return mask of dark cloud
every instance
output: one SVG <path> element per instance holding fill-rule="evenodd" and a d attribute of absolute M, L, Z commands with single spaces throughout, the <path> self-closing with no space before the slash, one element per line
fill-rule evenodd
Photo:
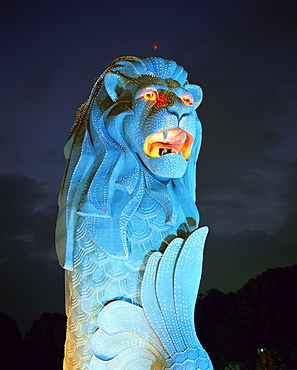
<path fill-rule="evenodd" d="M 296 227 L 297 219 L 297 214 L 293 214 L 284 222 L 283 226 L 277 235 L 268 235 L 265 231 L 261 230 L 254 231 L 248 230 L 244 230 L 232 235 L 220 235 L 210 232 L 205 248 L 204 269 L 201 287 L 201 291 L 209 290 L 214 286 L 225 292 L 236 291 L 242 287 L 249 279 L 255 277 L 267 269 L 272 268 L 289 266 L 295 264 L 297 260 L 297 249 L 296 251 L 297 239 Z"/>
<path fill-rule="evenodd" d="M 23 334 L 30 329 L 34 319 L 36 319 L 44 312 L 53 312 L 64 313 L 64 285 L 63 270 L 56 261 L 39 256 L 33 256 L 29 257 L 16 253 L 13 257 L 3 262 L 0 266 L 0 292 L 1 296 L 0 307 L 0 311 L 8 314 L 16 320 Z"/>
<path fill-rule="evenodd" d="M 0 310 L 8 313 L 17 320 L 22 331 L 28 330 L 33 320 L 45 311 L 62 313 L 64 309 L 64 298 L 63 269 L 59 266 L 54 249 L 54 236 L 57 208 L 55 198 L 44 189 L 44 184 L 25 176 L 5 174 L 0 174 L 0 200 L 1 204 L 0 221 L 1 226 L 0 241 L 1 252 L 0 257 L 0 291 L 1 299 Z"/>
<path fill-rule="evenodd" d="M 28 177 L 8 174 L 0 174 L 0 186 L 1 208 L 0 218 L 1 228 L 0 240 L 1 250 L 1 258 L 5 260 L 8 259 L 13 259 L 17 256 L 23 256 L 41 255 L 54 258 L 54 238 L 55 222 L 57 211 L 57 207 L 53 204 L 54 199 L 44 189 L 44 185 Z"/>
<path fill-rule="evenodd" d="M 203 222 L 214 228 L 214 232 L 226 233 L 237 232 L 246 228 L 253 230 L 262 229 L 271 234 L 276 234 L 283 223 L 290 215 L 293 210 L 296 209 L 296 196 L 293 189 L 296 187 L 296 177 L 294 172 L 289 165 L 276 161 L 268 160 L 260 165 L 258 162 L 245 164 L 243 160 L 239 163 L 229 164 L 229 166 L 221 167 L 216 164 L 209 169 L 201 167 L 207 163 L 207 159 L 204 157 L 199 160 L 203 163 L 198 169 L 198 204 Z"/>
<path fill-rule="evenodd" d="M 220 5 L 222 13 L 215 12 L 216 20 L 208 30 L 206 50 L 201 39 L 197 36 L 201 50 L 200 55 L 196 47 L 195 57 L 189 62 L 189 69 L 194 80 L 202 85 L 204 92 L 204 101 L 198 110 L 203 126 L 203 143 L 198 165 L 198 202 L 203 222 L 211 226 L 213 232 L 238 232 L 247 228 L 253 230 L 261 229 L 275 234 L 292 212 L 292 208 L 296 209 L 296 201 L 290 189 L 296 186 L 296 176 L 291 166 L 297 158 L 297 148 L 294 142 L 297 135 L 297 129 L 295 124 L 297 96 L 295 87 L 297 82 L 296 65 L 297 50 L 293 35 L 297 36 L 295 17 L 296 4 L 290 2 L 256 3 L 252 1 L 241 4 L 234 2 L 232 9 L 225 3 Z"/>

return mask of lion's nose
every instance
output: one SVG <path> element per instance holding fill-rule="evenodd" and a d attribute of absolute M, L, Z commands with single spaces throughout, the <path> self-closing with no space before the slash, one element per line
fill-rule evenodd
<path fill-rule="evenodd" d="M 185 116 L 189 115 L 190 111 L 187 109 L 181 109 L 177 107 L 173 107 L 175 106 L 168 108 L 168 111 L 172 114 L 176 115 L 178 119 L 178 122 Z"/>

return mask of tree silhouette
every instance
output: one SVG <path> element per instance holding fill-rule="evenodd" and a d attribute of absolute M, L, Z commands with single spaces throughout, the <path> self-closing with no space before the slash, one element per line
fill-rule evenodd
<path fill-rule="evenodd" d="M 250 321 L 253 335 L 250 330 L 250 336 L 254 336 L 253 343 L 256 348 L 281 348 L 297 341 L 296 335 L 297 331 L 297 320 L 296 316 L 297 308 L 297 302 L 293 296 L 296 289 L 297 277 L 297 265 L 287 267 L 270 269 L 258 276 L 254 279 L 250 279 L 237 293 L 237 304 L 240 317 Z"/>
<path fill-rule="evenodd" d="M 201 295 L 196 304 L 195 319 L 196 326 L 199 337 L 203 346 L 209 354 L 215 368 L 218 367 L 222 367 L 226 362 L 226 350 L 222 353 L 220 339 L 218 333 L 218 329 L 229 314 L 229 307 L 233 305 L 236 298 L 234 293 L 225 294 L 217 289 L 212 289 Z"/>
<path fill-rule="evenodd" d="M 294 298 L 297 282 L 297 265 L 287 267 L 270 269 L 247 282 L 238 292 L 226 294 L 215 289 L 207 291 L 205 295 L 201 294 L 196 306 L 195 321 L 200 340 L 212 359 L 215 368 L 222 368 L 232 361 L 242 361 L 249 368 L 254 369 L 257 355 L 257 349 L 264 348 L 276 348 L 288 366 L 296 366 L 294 353 L 297 343 L 297 315 L 297 302 Z"/>
<path fill-rule="evenodd" d="M 34 321 L 31 329 L 25 334 L 24 346 L 26 354 L 25 362 L 27 368 L 34 370 L 40 369 L 47 370 L 61 370 L 63 361 L 65 336 L 66 324 L 66 319 L 64 315 L 53 313 L 43 313 L 39 320 Z"/>
<path fill-rule="evenodd" d="M 269 349 L 263 348 L 259 350 L 258 351 L 258 357 L 256 363 L 256 370 L 284 370 L 285 366 L 282 359 L 277 351 L 271 348 Z"/>
<path fill-rule="evenodd" d="M 1 369 L 14 369 L 21 368 L 22 364 L 21 356 L 22 350 L 22 340 L 21 336 L 20 331 L 15 321 L 9 316 L 2 312 L 0 314 L 1 342 L 0 347 Z"/>

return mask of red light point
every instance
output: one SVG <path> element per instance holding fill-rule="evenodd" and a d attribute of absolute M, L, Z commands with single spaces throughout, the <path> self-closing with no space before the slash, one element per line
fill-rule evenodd
<path fill-rule="evenodd" d="M 158 48 L 158 45 L 154 44 L 153 47 L 155 50 Z"/>

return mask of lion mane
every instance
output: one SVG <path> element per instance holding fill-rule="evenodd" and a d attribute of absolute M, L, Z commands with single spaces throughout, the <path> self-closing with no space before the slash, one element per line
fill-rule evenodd
<path fill-rule="evenodd" d="M 64 150 L 67 162 L 65 174 L 59 198 L 59 211 L 56 235 L 56 246 L 60 264 L 66 269 L 73 270 L 73 239 L 81 216 L 88 220 L 91 229 L 96 229 L 99 221 L 102 232 L 99 240 L 94 237 L 94 242 L 110 256 L 127 259 L 129 255 L 129 246 L 127 242 L 127 224 L 138 207 L 145 192 L 161 204 L 166 212 L 166 223 L 173 225 L 178 215 L 182 214 L 184 219 L 194 219 L 197 227 L 199 217 L 195 202 L 196 174 L 196 163 L 201 143 L 201 128 L 199 120 L 195 112 L 196 134 L 184 174 L 180 177 L 170 178 L 169 174 L 164 178 L 152 172 L 132 147 L 133 139 L 127 137 L 127 130 L 137 132 L 138 119 L 131 103 L 134 99 L 135 86 L 146 85 L 152 81 L 157 85 L 162 81 L 170 87 L 195 90 L 197 107 L 201 100 L 201 89 L 187 82 L 187 72 L 173 61 L 161 59 L 156 57 L 146 58 L 128 56 L 116 59 L 105 68 L 103 72 L 96 80 L 89 96 L 79 109 Z"/>

